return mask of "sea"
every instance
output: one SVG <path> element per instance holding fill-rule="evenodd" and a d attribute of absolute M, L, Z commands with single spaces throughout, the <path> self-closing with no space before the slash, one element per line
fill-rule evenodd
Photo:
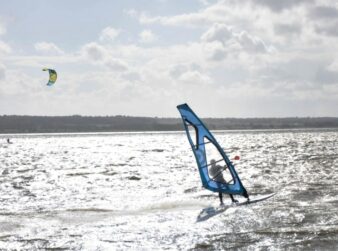
<path fill-rule="evenodd" d="M 213 131 L 214 135 L 229 157 L 241 156 L 234 164 L 239 176 L 251 196 L 275 193 L 272 198 L 253 204 L 237 206 L 231 205 L 229 197 L 225 195 L 224 199 L 228 205 L 222 213 L 213 215 L 202 221 L 197 220 L 205 208 L 219 207 L 218 195 L 202 187 L 194 156 L 184 132 L 91 133 L 53 134 L 14 134 L 0 135 L 0 250 L 338 250 L 338 129 L 299 129 L 287 130 Z M 6 143 L 9 137 L 12 144 Z"/>

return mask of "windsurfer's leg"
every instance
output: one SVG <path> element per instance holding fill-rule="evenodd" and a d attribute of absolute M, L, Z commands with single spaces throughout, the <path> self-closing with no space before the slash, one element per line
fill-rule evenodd
<path fill-rule="evenodd" d="M 231 194 L 229 194 L 230 197 L 233 203 L 237 203 L 238 201 L 234 199 L 233 195 Z"/>
<path fill-rule="evenodd" d="M 250 200 L 249 197 L 249 196 L 246 190 L 245 191 L 243 195 L 246 199 L 247 197 L 248 202 Z"/>
<path fill-rule="evenodd" d="M 222 192 L 219 192 L 220 205 L 221 205 L 225 204 L 223 202 L 223 196 Z"/>

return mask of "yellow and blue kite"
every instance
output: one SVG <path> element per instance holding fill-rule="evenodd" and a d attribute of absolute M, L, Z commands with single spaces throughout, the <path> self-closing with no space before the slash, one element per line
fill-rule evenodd
<path fill-rule="evenodd" d="M 57 78 L 57 74 L 55 70 L 53 69 L 44 68 L 41 70 L 45 71 L 49 71 L 49 80 L 47 84 L 47 86 L 51 86 L 56 82 Z"/>

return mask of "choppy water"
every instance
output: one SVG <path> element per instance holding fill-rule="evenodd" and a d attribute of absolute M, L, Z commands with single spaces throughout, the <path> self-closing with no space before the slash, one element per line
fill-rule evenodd
<path fill-rule="evenodd" d="M 254 250 L 338 250 L 338 130 L 296 131 L 243 131 L 214 133 L 217 139 L 231 156 L 240 155 L 241 159 L 237 165 L 237 170 L 250 195 L 277 192 L 274 197 L 264 202 L 245 206 L 229 208 L 223 213 L 202 222 L 195 222 L 202 209 L 219 203 L 217 194 L 202 189 L 195 162 L 185 134 L 181 133 L 80 134 L 58 135 L 10 135 L 13 145 L 5 142 L 6 135 L 0 136 L 0 249 L 11 250 L 19 249 L 94 250 L 216 250 L 225 249 Z"/>

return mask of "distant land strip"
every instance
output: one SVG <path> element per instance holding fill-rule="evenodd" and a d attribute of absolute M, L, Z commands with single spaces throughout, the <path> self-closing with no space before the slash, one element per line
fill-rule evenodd
<path fill-rule="evenodd" d="M 76 132 L 124 132 L 147 131 L 176 131 L 183 130 L 183 126 L 180 118 L 135 117 L 127 116 L 81 116 L 77 115 L 71 116 L 26 116 L 4 115 L 0 117 L 0 133 L 4 134 L 9 133 L 53 133 Z M 305 128 L 338 128 L 338 117 L 290 117 L 288 118 L 204 118 L 203 120 L 211 130 L 231 130 L 254 129 L 282 129 Z"/>

